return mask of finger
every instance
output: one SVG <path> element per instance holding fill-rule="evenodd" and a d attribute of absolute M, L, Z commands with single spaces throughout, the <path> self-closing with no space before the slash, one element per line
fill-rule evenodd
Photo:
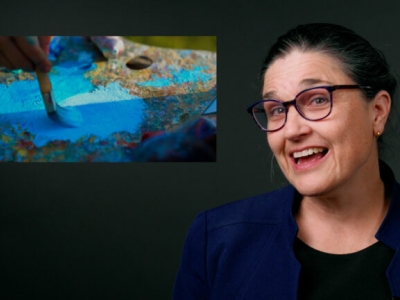
<path fill-rule="evenodd" d="M 41 49 L 37 37 L 28 36 L 24 37 L 24 36 L 14 38 L 15 42 L 17 45 L 25 55 L 27 57 L 34 63 L 35 67 L 37 67 L 43 72 L 49 72 L 51 68 L 51 64 L 47 57 L 46 53 Z"/>
<path fill-rule="evenodd" d="M 51 41 L 53 37 L 54 36 L 39 36 L 38 38 L 40 47 L 43 49 L 47 56 L 49 55 L 49 49 Z"/>
<path fill-rule="evenodd" d="M 120 56 L 124 50 L 124 44 L 122 38 L 118 36 L 90 36 L 91 41 L 98 47 L 106 58 L 114 58 Z"/>
<path fill-rule="evenodd" d="M 5 67 L 8 69 L 12 70 L 15 69 L 15 68 L 9 60 L 0 53 L 0 66 Z"/>
<path fill-rule="evenodd" d="M 7 64 L 7 63 L 6 60 L 9 62 L 8 65 L 12 67 L 11 69 L 22 69 L 30 71 L 34 69 L 34 65 L 30 59 L 26 57 L 24 53 L 21 50 L 15 43 L 12 37 L 8 37 L 2 36 L 0 39 L 0 51 L 3 58 L 3 63 Z"/>

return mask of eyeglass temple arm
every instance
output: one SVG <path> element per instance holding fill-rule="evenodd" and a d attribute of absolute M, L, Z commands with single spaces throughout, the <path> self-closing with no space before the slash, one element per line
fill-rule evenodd
<path fill-rule="evenodd" d="M 265 109 L 257 108 L 255 108 L 251 106 L 252 107 L 249 107 L 247 108 L 247 112 L 251 114 L 254 112 L 265 112 Z"/>

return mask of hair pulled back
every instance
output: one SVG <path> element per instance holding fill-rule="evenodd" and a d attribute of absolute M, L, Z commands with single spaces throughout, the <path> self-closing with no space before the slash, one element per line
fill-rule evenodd
<path fill-rule="evenodd" d="M 307 51 L 314 51 L 327 54 L 335 58 L 341 62 L 344 72 L 360 86 L 368 86 L 373 89 L 363 91 L 368 99 L 373 98 L 380 90 L 384 90 L 388 92 L 392 99 L 393 99 L 397 84 L 396 77 L 392 73 L 386 60 L 382 52 L 372 46 L 368 41 L 351 30 L 339 25 L 323 23 L 314 23 L 310 24 L 300 25 L 279 37 L 275 44 L 271 47 L 266 58 L 265 58 L 261 72 L 261 80 L 263 85 L 264 75 L 269 66 L 277 59 L 283 57 L 294 50 Z"/>

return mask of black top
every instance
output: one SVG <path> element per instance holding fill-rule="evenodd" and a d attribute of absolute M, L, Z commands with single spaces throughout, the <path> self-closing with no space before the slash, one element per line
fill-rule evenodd
<path fill-rule="evenodd" d="M 384 300 L 391 299 L 391 294 L 389 285 L 386 276 L 386 270 L 393 256 L 395 251 L 380 242 L 378 242 L 358 252 L 347 254 L 330 254 L 318 251 L 310 247 L 296 237 L 294 249 L 297 258 L 302 266 L 299 285 L 298 296 L 298 300 L 318 300 L 322 299 L 327 300 L 335 300 L 339 299 L 344 300 L 366 299 L 373 300 Z"/>

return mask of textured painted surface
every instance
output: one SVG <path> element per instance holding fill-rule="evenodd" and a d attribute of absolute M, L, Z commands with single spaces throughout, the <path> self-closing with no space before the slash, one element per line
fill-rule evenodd
<path fill-rule="evenodd" d="M 80 69 L 81 62 L 79 61 L 74 65 L 54 67 L 56 74 L 50 76 L 52 83 L 55 97 L 62 106 L 74 106 L 81 112 L 84 120 L 82 126 L 75 128 L 66 128 L 53 123 L 46 115 L 37 82 L 33 80 L 19 81 L 14 82 L 7 87 L 3 86 L 0 90 L 1 95 L 0 120 L 14 124 L 19 124 L 28 131 L 35 134 L 33 142 L 36 146 L 40 147 L 53 140 L 67 140 L 75 143 L 81 137 L 93 135 L 102 140 L 112 133 L 121 131 L 136 132 L 143 120 L 145 103 L 141 98 L 129 94 L 128 90 L 123 88 L 116 82 L 111 83 L 105 87 L 101 86 L 97 87 L 93 86 L 91 82 L 83 76 L 84 70 Z M 93 63 L 90 69 L 96 68 Z"/>
<path fill-rule="evenodd" d="M 175 129 L 188 120 L 200 114 L 216 96 L 216 54 L 205 51 L 176 50 L 145 46 L 125 41 L 125 54 L 117 59 L 105 60 L 95 46 L 89 41 L 80 37 L 58 37 L 52 41 L 50 58 L 54 64 L 50 76 L 56 101 L 63 106 L 73 106 L 81 111 L 84 119 L 84 125 L 78 128 L 63 128 L 52 122 L 46 116 L 35 77 L 32 73 L 0 71 L 0 100 L 2 104 L 0 108 L 0 161 L 126 161 L 135 160 L 131 155 L 126 157 L 126 150 L 139 146 L 143 133 Z M 137 55 L 149 56 L 154 62 L 149 68 L 134 72 L 125 66 L 126 62 Z"/>

